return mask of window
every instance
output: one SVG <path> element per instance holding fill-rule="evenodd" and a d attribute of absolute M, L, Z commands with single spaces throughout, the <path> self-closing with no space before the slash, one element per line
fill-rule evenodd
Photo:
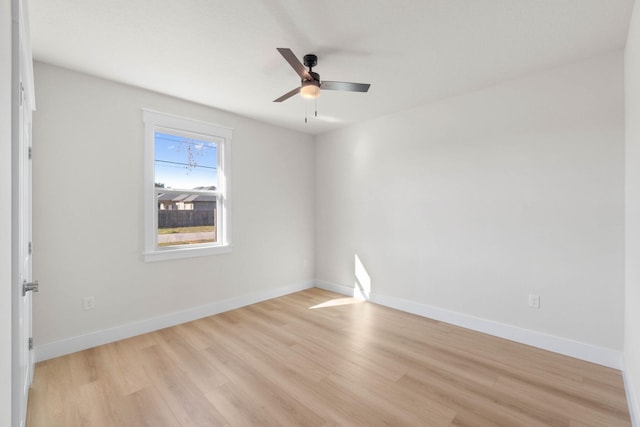
<path fill-rule="evenodd" d="M 147 110 L 142 110 L 145 129 L 145 262 L 229 252 L 231 248 L 230 231 L 230 201 L 229 182 L 231 129 L 211 124 Z"/>

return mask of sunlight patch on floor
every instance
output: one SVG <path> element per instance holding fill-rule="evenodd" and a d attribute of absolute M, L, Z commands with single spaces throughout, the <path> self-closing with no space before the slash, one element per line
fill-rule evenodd
<path fill-rule="evenodd" d="M 325 302 L 309 307 L 309 309 L 325 308 L 338 306 L 354 304 L 364 302 L 364 299 L 352 297 L 347 297 L 343 298 L 340 298 L 329 300 Z"/>

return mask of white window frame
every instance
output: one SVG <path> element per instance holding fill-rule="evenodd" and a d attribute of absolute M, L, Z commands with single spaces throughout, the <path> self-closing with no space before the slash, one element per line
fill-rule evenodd
<path fill-rule="evenodd" d="M 227 253 L 231 251 L 231 215 L 230 164 L 232 132 L 231 128 L 181 117 L 169 114 L 143 109 L 144 135 L 145 140 L 144 149 L 144 222 L 145 246 L 143 255 L 146 262 L 166 260 Z M 158 191 L 163 192 L 168 190 L 155 188 L 155 133 L 158 131 L 197 138 L 218 140 L 218 184 L 215 192 L 203 192 L 196 190 L 179 190 L 183 194 L 211 194 L 217 197 L 217 207 L 216 227 L 217 237 L 216 242 L 179 246 L 159 247 L 157 241 L 158 202 L 157 197 Z"/>

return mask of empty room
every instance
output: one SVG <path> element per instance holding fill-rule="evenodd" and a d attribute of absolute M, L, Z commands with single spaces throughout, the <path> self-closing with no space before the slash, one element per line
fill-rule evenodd
<path fill-rule="evenodd" d="M 178 0 L 149 1 L 1 0 L 0 193 L 6 204 L 0 213 L 0 426 L 640 426 L 640 6 L 632 0 L 408 0 L 404 1 Z"/>

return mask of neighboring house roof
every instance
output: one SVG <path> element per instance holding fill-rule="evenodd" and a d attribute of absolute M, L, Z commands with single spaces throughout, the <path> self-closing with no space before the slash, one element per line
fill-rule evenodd
<path fill-rule="evenodd" d="M 212 195 L 188 194 L 163 193 L 159 193 L 157 200 L 160 201 L 167 201 L 188 203 L 201 202 L 212 202 L 216 200 L 216 197 Z M 214 186 L 207 187 L 197 187 L 193 190 L 208 190 L 212 191 L 217 188 Z"/>

